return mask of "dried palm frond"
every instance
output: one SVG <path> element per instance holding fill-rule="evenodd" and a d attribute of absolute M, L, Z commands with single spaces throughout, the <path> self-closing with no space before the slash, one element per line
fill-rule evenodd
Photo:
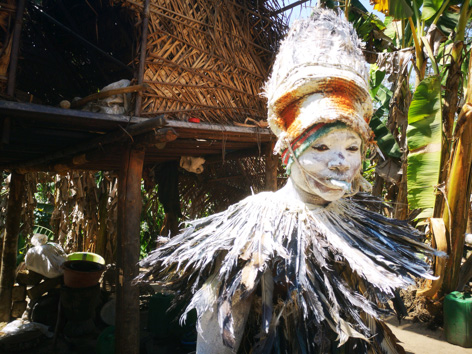
<path fill-rule="evenodd" d="M 257 289 L 261 289 L 262 298 L 256 295 L 254 301 L 261 304 L 257 322 L 261 325 L 260 333 L 250 346 L 266 349 L 272 345 L 294 350 L 323 351 L 330 342 L 357 346 L 359 352 L 366 352 L 368 347 L 383 353 L 400 352 L 395 342 L 378 319 L 385 311 L 381 305 L 394 295 L 395 289 L 414 284 L 414 277 L 434 278 L 427 263 L 417 257 L 415 253 L 423 253 L 430 256 L 443 254 L 421 243 L 421 234 L 404 222 L 387 218 L 366 209 L 350 200 L 340 200 L 310 211 L 305 204 L 281 197 L 279 193 L 261 193 L 244 199 L 223 212 L 190 222 L 188 228 L 142 261 L 141 266 L 152 268 L 142 278 L 152 278 L 169 283 L 169 287 L 179 291 L 179 298 L 191 302 L 188 310 L 195 306 L 200 318 L 211 306 L 217 306 L 224 340 L 229 346 L 233 343 L 231 306 L 233 297 L 240 293 L 242 299 L 259 293 Z M 216 288 L 217 298 L 207 297 L 207 287 Z"/>

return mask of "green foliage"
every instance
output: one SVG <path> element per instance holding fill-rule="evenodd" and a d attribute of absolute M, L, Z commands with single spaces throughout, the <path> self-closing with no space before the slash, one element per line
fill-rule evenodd
<path fill-rule="evenodd" d="M 34 224 L 42 226 L 46 228 L 49 227 L 52 214 L 53 210 L 54 210 L 54 206 L 50 204 L 41 203 L 37 203 L 36 209 L 34 211 Z"/>
<path fill-rule="evenodd" d="M 439 76 L 431 76 L 422 81 L 415 91 L 410 107 L 408 115 L 407 141 L 409 150 L 407 175 L 408 179 L 408 199 L 410 207 L 414 209 L 420 208 L 424 211 L 417 218 L 426 218 L 432 216 L 435 199 L 435 188 L 438 182 L 440 168 L 442 120 L 441 111 L 441 88 Z"/>
<path fill-rule="evenodd" d="M 384 155 L 395 158 L 401 158 L 401 152 L 397 143 L 394 137 L 390 132 L 385 123 L 388 115 L 389 105 L 392 93 L 389 89 L 382 84 L 382 82 L 385 76 L 385 72 L 378 70 L 377 65 L 372 65 L 372 68 L 370 72 L 370 84 L 371 88 L 370 92 L 372 97 L 380 107 L 375 112 L 369 124 L 375 135 L 377 144 Z"/>
<path fill-rule="evenodd" d="M 393 18 L 397 20 L 401 19 L 405 19 L 413 16 L 413 11 L 410 2 L 405 0 L 389 0 L 389 15 L 393 17 Z"/>
<path fill-rule="evenodd" d="M 155 241 L 160 232 L 164 222 L 165 213 L 162 205 L 158 199 L 158 188 L 157 185 L 149 191 L 146 191 L 143 186 L 141 190 L 143 205 L 141 216 L 140 239 L 140 257 L 141 259 L 148 255 L 156 246 Z"/>

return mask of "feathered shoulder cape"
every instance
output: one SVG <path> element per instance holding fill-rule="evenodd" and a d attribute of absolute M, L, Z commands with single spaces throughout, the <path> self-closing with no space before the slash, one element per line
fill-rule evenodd
<path fill-rule="evenodd" d="M 178 290 L 179 298 L 190 302 L 186 312 L 195 307 L 199 317 L 206 311 L 217 305 L 223 339 L 230 346 L 234 340 L 231 307 L 235 302 L 253 295 L 253 310 L 247 328 L 255 335 L 248 335 L 249 348 L 254 352 L 326 353 L 338 345 L 348 344 L 356 352 L 398 352 L 394 344 L 384 340 L 389 329 L 378 320 L 380 315 L 386 312 L 380 306 L 394 296 L 395 289 L 414 284 L 414 277 L 433 278 L 427 263 L 417 257 L 417 253 L 429 255 L 440 254 L 421 242 L 421 234 L 405 222 L 387 218 L 377 213 L 368 210 L 352 200 L 344 199 L 309 210 L 303 202 L 288 200 L 278 192 L 264 192 L 247 198 L 220 213 L 190 222 L 186 229 L 147 257 L 140 265 L 152 268 L 144 277 L 166 282 L 171 289 Z"/>

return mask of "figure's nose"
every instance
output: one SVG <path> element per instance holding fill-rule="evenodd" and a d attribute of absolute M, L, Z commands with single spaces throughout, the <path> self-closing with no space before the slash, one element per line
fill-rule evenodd
<path fill-rule="evenodd" d="M 340 153 L 339 152 L 333 159 L 328 162 L 328 168 L 331 170 L 335 171 L 344 172 L 348 170 L 349 166 L 344 156 Z"/>

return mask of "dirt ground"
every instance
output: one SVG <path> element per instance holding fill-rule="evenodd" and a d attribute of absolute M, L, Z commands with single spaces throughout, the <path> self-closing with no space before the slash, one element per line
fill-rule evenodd
<path fill-rule="evenodd" d="M 400 325 L 395 317 L 390 317 L 386 322 L 397 337 L 399 339 L 407 354 L 472 354 L 472 348 L 465 348 L 448 343 L 445 338 L 444 331 L 439 328 L 435 330 L 427 329 L 426 325 L 422 323 L 415 323 L 407 318 L 402 320 Z"/>
<path fill-rule="evenodd" d="M 465 348 L 448 343 L 445 339 L 444 331 L 441 329 L 432 330 L 428 329 L 426 324 L 422 323 L 415 323 L 411 320 L 406 318 L 399 324 L 396 317 L 390 317 L 385 321 L 400 341 L 407 354 L 472 354 L 472 348 Z M 95 353 L 97 349 L 96 336 L 89 338 L 83 338 L 78 342 L 73 343 L 65 341 L 63 337 L 59 337 L 56 348 L 53 347 L 53 338 L 47 339 L 42 338 L 40 342 L 34 343 L 35 338 L 31 338 L 30 344 L 27 350 L 15 350 L 14 352 L 8 351 L 5 353 L 39 354 L 72 354 Z M 164 354 L 185 354 L 194 352 L 195 346 L 182 345 L 176 341 L 172 342 L 158 341 L 150 335 L 146 328 L 141 328 L 141 343 L 140 353 L 145 354 L 157 353 Z M 145 315 L 142 319 L 146 320 Z M 0 352 L 4 353 L 1 349 Z"/>

